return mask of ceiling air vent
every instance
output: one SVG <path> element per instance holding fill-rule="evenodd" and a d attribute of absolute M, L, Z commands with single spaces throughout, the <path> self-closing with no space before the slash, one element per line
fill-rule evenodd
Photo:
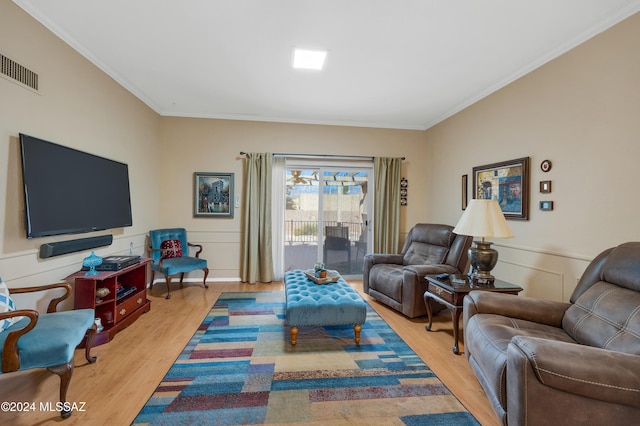
<path fill-rule="evenodd" d="M 11 59 L 0 53 L 0 75 L 11 80 L 27 87 L 37 92 L 38 90 L 38 74 L 19 64 Z"/>

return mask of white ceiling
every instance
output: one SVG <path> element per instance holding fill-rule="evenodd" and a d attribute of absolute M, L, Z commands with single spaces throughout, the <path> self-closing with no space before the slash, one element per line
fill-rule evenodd
<path fill-rule="evenodd" d="M 18 5 L 161 115 L 415 129 L 426 129 L 640 10 L 640 0 L 267 0 L 13 0 Z M 329 50 L 323 72 L 291 69 L 292 47 Z"/>

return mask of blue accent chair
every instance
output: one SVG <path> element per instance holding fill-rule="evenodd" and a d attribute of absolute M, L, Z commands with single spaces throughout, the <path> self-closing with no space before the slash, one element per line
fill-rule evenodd
<path fill-rule="evenodd" d="M 0 333 L 0 342 L 2 365 L 2 374 L 37 368 L 44 368 L 60 377 L 60 402 L 64 405 L 74 366 L 74 352 L 77 346 L 85 341 L 85 357 L 89 363 L 94 363 L 96 358 L 89 355 L 96 333 L 94 309 L 85 309 L 56 312 L 58 304 L 69 297 L 71 293 L 71 285 L 64 283 L 49 285 L 25 288 L 12 288 L 8 290 L 12 294 L 28 293 L 62 288 L 65 292 L 62 296 L 52 299 L 48 306 L 47 313 L 41 314 L 33 309 L 18 309 L 0 313 L 0 321 L 18 317 L 22 317 Z M 71 410 L 61 410 L 61 417 L 66 420 L 71 414 Z"/>
<path fill-rule="evenodd" d="M 156 271 L 164 275 L 167 287 L 167 292 L 166 299 L 171 298 L 171 278 L 173 275 L 180 274 L 180 286 L 182 289 L 184 275 L 185 273 L 201 269 L 204 273 L 203 284 L 204 288 L 208 288 L 206 281 L 209 271 L 206 260 L 198 257 L 202 251 L 202 245 L 196 244 L 188 243 L 186 230 L 183 228 L 169 228 L 165 229 L 150 230 L 149 238 L 150 245 L 149 249 L 152 260 L 151 267 L 152 274 L 151 278 L 150 289 L 152 288 Z M 179 240 L 184 255 L 177 257 L 171 257 L 170 250 L 162 248 L 163 242 Z M 194 257 L 188 255 L 188 251 L 189 247 L 198 248 Z"/>

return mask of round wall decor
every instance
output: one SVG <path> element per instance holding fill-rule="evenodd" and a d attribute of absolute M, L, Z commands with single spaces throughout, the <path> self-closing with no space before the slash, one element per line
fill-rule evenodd
<path fill-rule="evenodd" d="M 541 169 L 543 172 L 547 172 L 551 170 L 552 166 L 552 164 L 550 160 L 544 160 L 541 164 Z"/>

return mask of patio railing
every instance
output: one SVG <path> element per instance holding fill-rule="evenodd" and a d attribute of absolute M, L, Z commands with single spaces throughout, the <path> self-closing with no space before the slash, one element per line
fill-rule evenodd
<path fill-rule="evenodd" d="M 318 221 L 304 221 L 290 220 L 285 222 L 285 242 L 290 245 L 303 243 L 310 244 L 318 244 Z M 359 222 L 348 222 L 326 221 L 322 223 L 325 226 L 339 226 L 348 227 L 349 231 L 349 239 L 352 243 L 359 240 L 361 234 L 363 229 L 363 223 Z"/>

